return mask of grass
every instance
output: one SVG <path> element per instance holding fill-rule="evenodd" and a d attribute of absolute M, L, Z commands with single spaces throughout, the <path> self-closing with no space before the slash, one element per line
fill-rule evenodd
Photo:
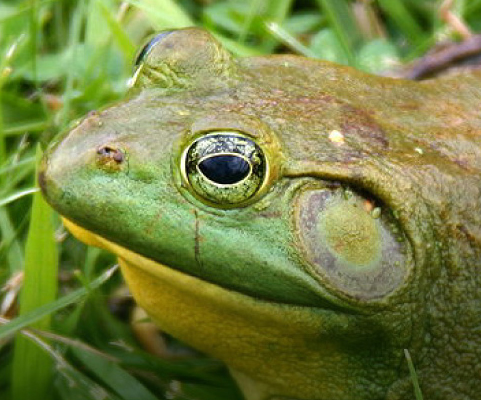
<path fill-rule="evenodd" d="M 109 269 L 116 262 L 111 256 L 95 249 L 88 249 L 63 231 L 58 219 L 44 203 L 35 188 L 35 161 L 39 143 L 43 148 L 54 136 L 68 127 L 76 118 L 123 97 L 132 67 L 132 60 L 144 37 L 157 30 L 197 25 L 212 31 L 230 51 L 238 57 L 286 51 L 352 65 L 375 74 L 418 57 L 439 39 L 456 36 L 437 16 L 438 0 L 390 0 L 366 1 L 324 0 L 295 2 L 291 0 L 211 1 L 175 0 L 43 0 L 13 1 L 0 0 L 0 275 L 2 317 L 0 331 L 0 399 L 23 400 L 28 398 L 71 399 L 185 399 L 196 400 L 237 399 L 239 395 L 225 370 L 215 361 L 196 354 L 174 363 L 145 353 L 132 335 L 121 306 L 118 314 L 111 314 L 122 283 L 119 273 Z M 454 10 L 474 30 L 481 29 L 481 0 L 456 2 Z M 24 277 L 21 296 L 19 292 L 22 273 Z"/>
<path fill-rule="evenodd" d="M 408 349 L 404 349 L 405 356 L 409 371 L 409 372 L 411 379 L 416 400 L 423 400 L 423 396 L 420 388 L 419 383 L 418 377 L 416 372 L 415 367 Z"/>
<path fill-rule="evenodd" d="M 53 211 L 44 200 L 40 192 L 35 192 L 33 196 L 31 215 L 25 249 L 25 258 L 23 288 L 19 302 L 19 318 L 37 309 L 41 306 L 53 302 L 57 294 L 58 266 L 58 257 L 52 218 Z M 24 399 L 37 397 L 46 398 L 49 390 L 49 383 L 52 379 L 52 359 L 34 343 L 22 335 L 18 335 L 15 339 L 12 372 L 12 397 L 18 399 Z M 30 325 L 31 328 L 47 330 L 51 328 L 51 314 L 47 314 Z M 42 155 L 41 149 L 37 145 L 37 165 L 39 165 Z M 26 381 L 31 383 L 25 386 Z"/>

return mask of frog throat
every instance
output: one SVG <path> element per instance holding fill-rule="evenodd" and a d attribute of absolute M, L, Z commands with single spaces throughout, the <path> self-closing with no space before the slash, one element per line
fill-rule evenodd
<path fill-rule="evenodd" d="M 299 358 L 298 363 L 317 365 L 317 357 L 312 350 L 312 343 L 317 338 L 331 312 L 311 307 L 276 303 L 258 299 L 230 290 L 181 272 L 127 249 L 79 226 L 62 216 L 64 224 L 75 237 L 87 244 L 105 249 L 117 255 L 123 275 L 137 303 L 145 310 L 161 329 L 194 347 L 226 362 L 230 369 L 250 377 L 262 376 L 268 381 L 277 379 L 279 371 L 292 374 L 294 360 L 286 359 L 278 349 L 283 348 L 296 349 L 295 353 Z M 300 387 L 308 387 L 306 377 L 301 374 L 298 378 Z M 273 394 L 280 388 L 273 388 Z M 269 364 L 261 360 L 270 360 Z M 277 343 L 274 348 L 271 343 Z"/>

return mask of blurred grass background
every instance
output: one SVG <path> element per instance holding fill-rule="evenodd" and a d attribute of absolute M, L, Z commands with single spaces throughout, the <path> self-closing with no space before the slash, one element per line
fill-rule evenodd
<path fill-rule="evenodd" d="M 459 39 L 459 33 L 445 23 L 439 12 L 442 2 L 433 0 L 178 0 L 0 0 L 0 399 L 24 400 L 37 399 L 116 399 L 135 400 L 174 399 L 204 400 L 239 399 L 239 394 L 222 366 L 216 361 L 188 351 L 174 341 L 171 345 L 186 354 L 177 361 L 153 356 L 144 351 L 132 333 L 128 320 L 131 304 L 123 292 L 120 274 L 109 268 L 116 263 L 113 257 L 94 248 L 88 248 L 71 238 L 60 225 L 58 217 L 45 204 L 35 186 L 35 166 L 43 147 L 57 134 L 90 110 L 100 108 L 124 95 L 136 52 L 145 37 L 158 30 L 197 25 L 210 30 L 237 56 L 289 52 L 346 64 L 374 73 L 393 69 L 422 55 L 439 41 Z M 474 31 L 481 29 L 481 0 L 456 0 L 450 10 Z"/>

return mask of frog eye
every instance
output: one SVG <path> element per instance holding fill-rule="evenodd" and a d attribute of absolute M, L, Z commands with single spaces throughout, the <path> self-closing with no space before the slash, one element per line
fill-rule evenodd
<path fill-rule="evenodd" d="M 159 33 L 151 38 L 138 54 L 136 58 L 133 75 L 130 81 L 130 86 L 134 88 L 150 88 L 154 87 L 170 90 L 188 89 L 194 87 L 224 87 L 229 84 L 236 75 L 237 64 L 233 60 L 231 55 L 211 34 L 204 30 L 192 27 L 183 29 L 164 31 Z"/>
<path fill-rule="evenodd" d="M 266 175 L 266 158 L 260 147 L 251 139 L 240 133 L 232 132 L 215 132 L 204 136 L 196 140 L 185 150 L 182 162 L 182 169 L 185 180 L 196 196 L 216 205 L 223 206 L 238 206 L 253 198 L 265 181 Z"/>
<path fill-rule="evenodd" d="M 137 68 L 145 59 L 157 43 L 158 43 L 163 39 L 175 31 L 164 31 L 159 33 L 149 40 L 140 51 L 137 56 L 135 60 L 134 67 Z"/>
<path fill-rule="evenodd" d="M 376 205 L 374 201 L 352 191 L 343 189 L 321 189 L 304 190 L 298 197 L 295 216 L 296 230 L 304 257 L 316 278 L 336 292 L 348 297 L 360 300 L 372 300 L 382 298 L 393 292 L 403 284 L 412 264 L 410 246 L 405 236 L 387 207 Z"/>

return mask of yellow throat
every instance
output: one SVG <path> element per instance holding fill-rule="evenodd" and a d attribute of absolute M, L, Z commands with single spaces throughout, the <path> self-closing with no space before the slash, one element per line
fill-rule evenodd
<path fill-rule="evenodd" d="M 321 356 L 319 351 L 311 351 L 320 338 L 321 325 L 313 308 L 273 303 L 257 299 L 232 291 L 183 273 L 138 254 L 99 236 L 64 218 L 64 224 L 76 238 L 87 244 L 105 249 L 117 255 L 122 272 L 136 301 L 151 317 L 161 329 L 195 348 L 224 361 L 230 368 L 248 400 L 262 400 L 278 394 L 307 397 L 315 392 L 322 393 L 322 379 L 317 388 L 313 387 L 313 376 L 307 376 L 302 372 L 316 369 Z M 331 346 L 323 346 L 327 354 L 332 352 Z M 317 370 L 314 375 L 321 373 Z"/>

